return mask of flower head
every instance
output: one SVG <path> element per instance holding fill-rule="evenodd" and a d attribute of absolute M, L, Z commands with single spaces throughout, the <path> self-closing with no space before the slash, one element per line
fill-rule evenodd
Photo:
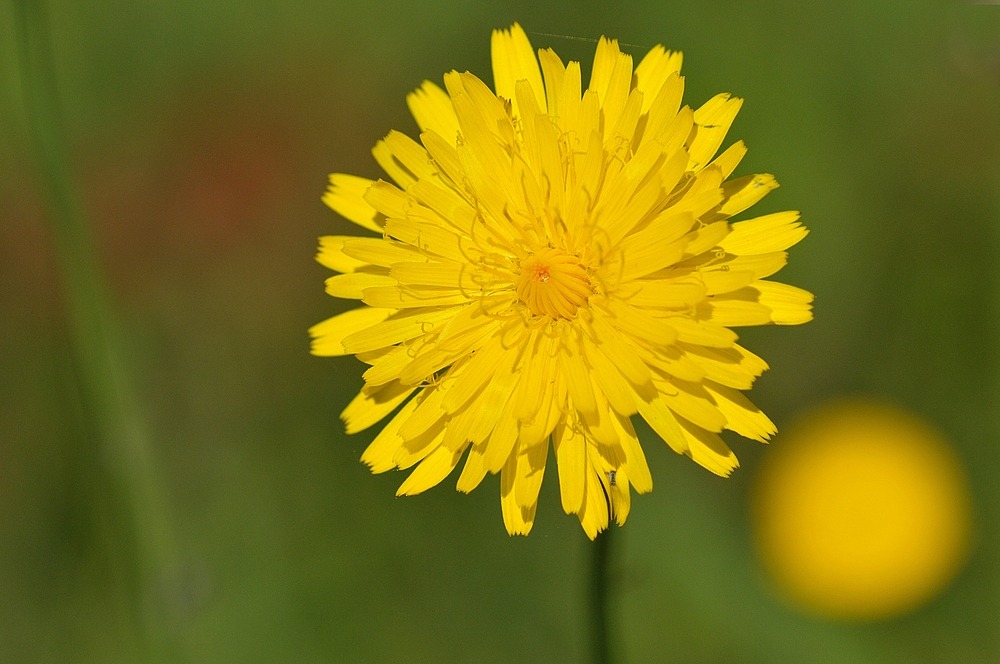
<path fill-rule="evenodd" d="M 728 475 L 739 463 L 718 434 L 725 428 L 763 442 L 776 431 L 770 420 L 741 394 L 768 365 L 736 343 L 735 326 L 804 323 L 812 318 L 809 292 L 766 279 L 787 263 L 785 250 L 807 234 L 792 211 L 729 223 L 778 185 L 770 174 L 727 180 L 747 150 L 741 140 L 715 156 L 743 101 L 721 93 L 694 111 L 682 105 L 681 54 L 655 46 L 636 67 L 614 40 L 600 39 L 588 88 L 581 93 L 580 63 L 564 64 L 550 48 L 535 52 L 518 24 L 492 35 L 494 91 L 472 73 L 446 73 L 444 90 L 427 80 L 406 99 L 421 131 L 419 143 L 395 130 L 374 146 L 373 155 L 395 184 L 335 173 L 324 199 L 332 209 L 380 237 L 322 237 L 318 261 L 341 274 L 327 280 L 328 294 L 362 300 L 363 305 L 312 327 L 314 355 L 354 355 L 369 365 L 363 389 L 342 413 L 349 434 L 372 426 L 403 405 L 361 456 L 374 472 L 415 467 L 396 494 L 413 496 L 441 482 L 468 453 L 456 487 L 468 493 L 489 473 L 500 473 L 502 514 L 509 534 L 529 533 L 552 440 L 564 511 L 577 515 L 589 538 L 629 515 L 631 487 L 641 494 L 652 489 L 651 475 L 630 418 L 637 413 L 674 449 L 719 475 Z"/>

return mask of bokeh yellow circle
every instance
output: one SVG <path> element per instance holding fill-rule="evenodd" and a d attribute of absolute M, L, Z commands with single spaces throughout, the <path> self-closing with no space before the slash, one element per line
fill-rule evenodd
<path fill-rule="evenodd" d="M 968 550 L 971 526 L 971 502 L 964 470 L 942 436 L 918 418 L 892 407 L 864 402 L 853 402 L 824 407 L 775 440 L 763 463 L 754 488 L 752 510 L 756 544 L 764 564 L 783 593 L 801 608 L 831 618 L 851 620 L 878 620 L 902 615 L 918 608 L 941 591 L 960 569 Z"/>

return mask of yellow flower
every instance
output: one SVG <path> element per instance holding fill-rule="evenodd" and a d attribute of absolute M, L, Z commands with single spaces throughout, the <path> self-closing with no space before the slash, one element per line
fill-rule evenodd
<path fill-rule="evenodd" d="M 416 466 L 396 495 L 415 495 L 441 482 L 469 451 L 456 488 L 469 493 L 489 473 L 500 473 L 502 518 L 509 534 L 529 533 L 552 439 L 564 511 L 576 514 L 590 539 L 607 527 L 610 517 L 623 524 L 630 510 L 630 490 L 650 492 L 653 482 L 630 416 L 640 414 L 671 448 L 726 477 L 739 463 L 717 433 L 726 428 L 763 442 L 776 430 L 770 420 L 741 394 L 768 365 L 737 344 L 733 326 L 804 323 L 811 319 L 811 293 L 766 279 L 786 264 L 786 249 L 806 236 L 797 212 L 782 212 L 732 224 L 728 222 L 778 186 L 771 175 L 751 175 L 726 181 L 747 150 L 741 140 L 715 156 L 743 101 L 721 93 L 695 111 L 682 106 L 681 54 L 655 46 L 636 67 L 614 40 L 600 39 L 588 88 L 581 94 L 580 63 L 564 64 L 550 48 L 535 53 L 519 24 L 491 36 L 495 93 L 470 72 L 445 74 L 445 91 L 427 80 L 406 99 L 421 132 L 419 143 L 395 130 L 374 146 L 373 155 L 395 184 L 334 173 L 324 200 L 333 210 L 381 237 L 322 237 L 317 261 L 342 274 L 327 279 L 327 293 L 366 304 L 312 327 L 314 355 L 354 355 L 371 366 L 364 374 L 366 385 L 342 413 L 349 434 L 370 427 L 404 404 L 361 456 L 375 473 Z"/>
<path fill-rule="evenodd" d="M 860 401 L 828 406 L 813 414 L 780 439 L 762 467 L 754 492 L 754 523 L 757 546 L 763 560 L 783 594 L 807 610 L 827 617 L 849 620 L 870 620 L 890 618 L 913 611 L 936 595 L 955 577 L 965 560 L 971 539 L 972 504 L 964 469 L 941 435 L 921 420 L 905 412 L 877 404 Z"/>

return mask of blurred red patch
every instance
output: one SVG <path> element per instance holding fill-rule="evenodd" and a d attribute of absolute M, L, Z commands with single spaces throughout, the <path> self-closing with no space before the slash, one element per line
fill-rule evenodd
<path fill-rule="evenodd" d="M 147 112 L 148 122 L 131 128 L 133 136 L 118 137 L 117 143 L 85 170 L 85 195 L 116 290 L 136 281 L 153 264 L 169 263 L 172 269 L 198 272 L 253 238 L 268 221 L 267 211 L 288 181 L 293 152 L 293 106 L 274 91 L 203 84 L 177 98 L 169 108 Z"/>

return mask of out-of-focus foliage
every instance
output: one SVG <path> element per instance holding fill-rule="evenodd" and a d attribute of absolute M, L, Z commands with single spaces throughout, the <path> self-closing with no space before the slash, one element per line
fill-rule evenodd
<path fill-rule="evenodd" d="M 403 97 L 423 80 L 456 68 L 489 77 L 489 30 L 520 21 L 537 47 L 554 46 L 563 57 L 589 62 L 594 44 L 574 38 L 617 37 L 639 56 L 657 42 L 685 52 L 686 102 L 698 105 L 720 89 L 747 98 L 728 141 L 744 138 L 751 150 L 737 173 L 773 172 L 783 186 L 755 207 L 755 214 L 799 208 L 811 232 L 781 276 L 816 293 L 816 320 L 803 328 L 746 330 L 741 339 L 773 367 L 756 385 L 753 398 L 781 427 L 799 412 L 838 395 L 861 393 L 898 403 L 934 423 L 952 442 L 971 479 L 978 538 L 966 568 L 944 593 L 912 616 L 861 627 L 807 619 L 776 599 L 752 554 L 747 513 L 748 486 L 768 448 L 732 439 L 743 466 L 730 480 L 718 479 L 671 453 L 642 428 L 656 489 L 637 500 L 621 537 L 614 595 L 618 652 L 631 662 L 978 662 L 1000 660 L 1000 372 L 1000 279 L 1000 6 L 953 3 L 534 3 L 144 2 L 47 2 L 74 177 L 94 227 L 127 341 L 126 354 L 169 504 L 177 553 L 152 600 L 160 603 L 167 662 L 581 661 L 586 648 L 585 580 L 589 541 L 559 508 L 554 475 L 546 476 L 538 521 L 530 538 L 507 538 L 490 484 L 466 497 L 447 483 L 415 499 L 393 499 L 399 476 L 371 476 L 357 459 L 374 432 L 346 437 L 336 416 L 362 383 L 355 359 L 319 360 L 308 355 L 307 327 L 345 306 L 322 293 L 323 268 L 311 262 L 316 236 L 352 230 L 319 202 L 329 171 L 379 175 L 368 148 L 392 128 L 416 132 Z M 0 304 L 0 662 L 137 662 L 151 658 L 137 606 L 150 598 L 137 581 L 135 528 L 99 446 L 83 433 L 61 286 L 24 128 L 10 6 L 0 9 Z"/>

